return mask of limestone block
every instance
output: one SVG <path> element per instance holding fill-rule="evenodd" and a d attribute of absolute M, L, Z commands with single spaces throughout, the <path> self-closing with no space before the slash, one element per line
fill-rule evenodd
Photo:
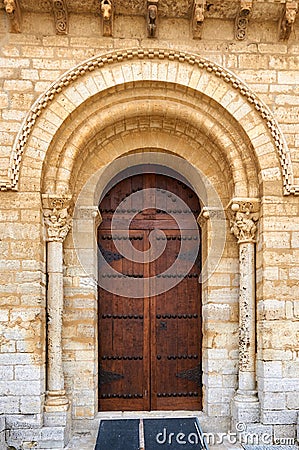
<path fill-rule="evenodd" d="M 259 378 L 259 383 L 258 381 L 259 389 L 265 392 L 292 392 L 296 391 L 297 387 L 297 380 L 292 378 L 283 378 L 283 384 L 281 379 L 277 378 Z"/>
<path fill-rule="evenodd" d="M 258 307 L 258 319 L 275 320 L 285 318 L 285 302 L 280 300 L 270 299 L 269 299 L 262 301 L 258 302 L 257 309 Z"/>
<path fill-rule="evenodd" d="M 291 444 L 291 442 L 286 440 L 294 440 L 296 437 L 296 430 L 294 426 L 292 425 L 275 425 L 273 426 L 274 432 L 274 444 L 281 444 L 279 445 L 287 444 Z"/>
<path fill-rule="evenodd" d="M 41 414 L 42 412 L 42 408 L 43 404 L 42 400 L 42 396 L 21 396 L 20 399 L 20 412 L 23 414 Z"/>
<path fill-rule="evenodd" d="M 10 414 L 19 413 L 19 408 L 20 400 L 19 396 L 1 396 L 0 399 L 0 411 L 4 412 L 6 414 Z"/>
<path fill-rule="evenodd" d="M 267 393 L 260 393 L 259 397 L 261 402 L 261 407 L 265 409 L 272 410 L 281 410 L 286 409 L 286 397 L 285 393 L 278 393 L 271 392 Z"/>
<path fill-rule="evenodd" d="M 297 421 L 297 410 L 277 411 L 262 410 L 261 413 L 261 422 L 265 424 L 281 425 L 288 424 L 295 424 Z"/>
<path fill-rule="evenodd" d="M 44 426 L 50 428 L 63 426 L 63 427 L 67 426 L 71 419 L 71 410 L 69 409 L 66 411 L 60 411 L 50 412 L 48 411 L 44 413 Z"/>
<path fill-rule="evenodd" d="M 0 448 L 6 449 L 5 448 L 6 444 L 5 443 L 5 418 L 1 413 L 0 415 Z"/>
<path fill-rule="evenodd" d="M 299 381 L 299 361 L 284 361 L 283 364 L 283 377 L 292 378 L 294 378 L 294 385 L 296 385 L 296 380 L 295 380 L 296 378 L 298 383 Z"/>
<path fill-rule="evenodd" d="M 257 373 L 259 377 L 263 377 L 268 378 L 266 377 L 273 378 L 282 378 L 282 362 L 280 361 L 265 361 L 267 362 L 262 361 L 258 361 L 257 368 Z"/>
<path fill-rule="evenodd" d="M 6 424 L 8 429 L 19 430 L 20 434 L 24 429 L 29 431 L 34 430 L 35 433 L 38 433 L 38 431 L 42 425 L 42 418 L 43 420 L 42 414 L 7 414 L 6 417 Z"/>

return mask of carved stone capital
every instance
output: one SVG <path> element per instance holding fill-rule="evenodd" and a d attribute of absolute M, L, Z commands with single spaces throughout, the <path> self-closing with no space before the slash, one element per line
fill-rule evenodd
<path fill-rule="evenodd" d="M 214 207 L 204 206 L 201 210 L 201 211 L 197 218 L 197 222 L 201 227 L 206 224 L 208 220 L 214 220 L 212 219 L 218 220 L 222 220 L 224 217 L 224 211 L 218 208 Z"/>
<path fill-rule="evenodd" d="M 201 39 L 202 29 L 204 21 L 204 16 L 206 4 L 206 0 L 195 0 L 193 1 L 192 14 L 192 22 L 191 20 L 192 28 L 192 34 L 194 39 Z"/>
<path fill-rule="evenodd" d="M 51 195 L 42 195 L 43 205 L 43 210 L 44 222 L 46 226 L 47 236 L 47 241 L 58 241 L 62 242 L 67 235 L 71 226 L 71 215 L 70 211 L 71 207 L 71 196 L 65 196 L 63 197 Z"/>
<path fill-rule="evenodd" d="M 80 206 L 77 211 L 76 218 L 79 220 L 85 220 L 92 221 L 94 222 L 96 227 L 98 227 L 102 222 L 102 217 L 98 207 L 92 206 Z"/>
<path fill-rule="evenodd" d="M 148 0 L 147 3 L 147 17 L 146 15 L 147 26 L 148 38 L 153 38 L 157 37 L 158 17 L 158 6 L 159 0 Z"/>
<path fill-rule="evenodd" d="M 21 11 L 19 3 L 19 0 L 5 0 L 3 1 L 6 13 L 10 23 L 10 32 L 15 33 L 19 33 L 21 30 Z"/>
<path fill-rule="evenodd" d="M 55 20 L 55 25 L 56 33 L 59 34 L 67 34 L 68 32 L 68 14 L 66 2 L 65 0 L 52 0 L 54 16 Z"/>
<path fill-rule="evenodd" d="M 242 40 L 246 39 L 247 33 L 247 29 L 252 8 L 252 0 L 240 0 L 240 3 L 238 11 L 235 22 L 235 38 L 238 40 Z"/>
<path fill-rule="evenodd" d="M 107 36 L 108 37 L 113 35 L 113 28 L 114 8 L 114 4 L 112 0 L 101 0 L 101 6 L 102 26 L 102 30 L 103 36 Z"/>
<path fill-rule="evenodd" d="M 228 213 L 230 221 L 231 232 L 234 234 L 237 239 L 239 244 L 247 242 L 255 242 L 256 236 L 257 226 L 257 222 L 259 218 L 260 203 L 260 199 L 239 199 L 237 198 L 232 200 L 228 206 Z"/>
<path fill-rule="evenodd" d="M 282 40 L 288 40 L 293 29 L 296 17 L 298 10 L 298 1 L 286 1 L 282 17 L 279 24 L 279 39 Z"/>

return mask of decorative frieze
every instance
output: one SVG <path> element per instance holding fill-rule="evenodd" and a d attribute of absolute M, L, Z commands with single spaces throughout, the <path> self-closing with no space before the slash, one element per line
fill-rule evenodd
<path fill-rule="evenodd" d="M 280 21 L 279 28 L 279 39 L 282 40 L 288 40 L 292 31 L 293 31 L 294 24 L 298 10 L 298 2 L 296 1 L 287 1 L 285 4 L 284 10 L 283 11 L 283 15 Z"/>
<path fill-rule="evenodd" d="M 69 211 L 71 200 L 70 196 L 65 197 L 49 196 L 45 195 L 47 196 L 43 196 L 44 216 L 44 222 L 46 226 L 47 238 L 48 241 L 58 241 L 63 242 L 68 233 L 71 226 L 71 217 Z"/>
<path fill-rule="evenodd" d="M 259 211 L 260 203 L 258 199 L 243 199 L 235 199 L 230 205 L 230 223 L 231 231 L 235 236 L 238 240 L 238 243 L 251 242 L 255 242 L 257 228 L 256 224 L 258 220 L 259 216 Z"/>
<path fill-rule="evenodd" d="M 19 2 L 18 0 L 5 0 L 3 1 L 6 13 L 10 23 L 10 32 L 13 33 L 19 33 L 21 30 L 21 11 L 20 7 Z"/>
<path fill-rule="evenodd" d="M 102 0 L 101 3 L 102 28 L 102 30 L 103 36 L 110 37 L 113 35 L 113 28 L 114 8 L 114 4 L 112 0 Z"/>
<path fill-rule="evenodd" d="M 67 34 L 68 32 L 68 14 L 66 2 L 65 0 L 52 0 L 53 4 L 53 10 L 54 14 L 55 24 L 56 33 L 59 34 Z"/>
<path fill-rule="evenodd" d="M 157 37 L 158 16 L 158 4 L 159 0 L 148 0 L 147 3 L 147 33 L 149 38 L 153 38 Z"/>
<path fill-rule="evenodd" d="M 240 0 L 240 4 L 236 18 L 235 23 L 235 38 L 238 40 L 242 40 L 246 39 L 247 33 L 247 29 L 252 8 L 252 0 Z"/>
<path fill-rule="evenodd" d="M 205 18 L 204 15 L 206 4 L 206 0 L 194 0 L 192 10 L 192 17 L 191 21 L 192 29 L 192 34 L 194 39 L 201 39 L 203 23 Z"/>

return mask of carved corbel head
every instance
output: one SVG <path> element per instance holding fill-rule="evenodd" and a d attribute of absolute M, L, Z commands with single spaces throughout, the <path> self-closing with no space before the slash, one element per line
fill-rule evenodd
<path fill-rule="evenodd" d="M 298 10 L 298 2 L 296 1 L 287 1 L 285 5 L 285 8 L 283 12 L 283 15 L 280 21 L 279 28 L 279 39 L 282 40 L 288 40 L 293 29 L 294 24 Z"/>
<path fill-rule="evenodd" d="M 148 37 L 151 38 L 155 38 L 157 34 L 158 11 L 158 0 L 148 0 L 147 5 L 147 27 Z"/>
<path fill-rule="evenodd" d="M 252 0 L 241 0 L 240 5 L 240 10 L 239 14 L 244 17 L 245 15 L 245 17 L 250 15 L 252 8 Z"/>
<path fill-rule="evenodd" d="M 18 2 L 18 0 L 5 0 L 3 1 L 6 13 L 10 22 L 10 31 L 13 33 L 19 33 L 21 28 L 21 13 L 20 6 Z"/>
<path fill-rule="evenodd" d="M 108 21 L 111 19 L 112 15 L 112 1 L 110 0 L 102 0 L 101 3 L 101 10 L 102 16 L 104 21 Z"/>
<path fill-rule="evenodd" d="M 16 9 L 16 4 L 14 0 L 4 0 L 4 5 L 6 13 L 10 16 L 13 15 Z"/>
<path fill-rule="evenodd" d="M 206 4 L 206 0 L 194 0 L 193 4 L 192 17 L 192 30 L 193 38 L 201 39 L 201 36 L 203 23 L 205 18 L 204 16 Z"/>
<path fill-rule="evenodd" d="M 114 5 L 112 0 L 101 0 L 100 6 L 102 19 L 102 26 L 103 36 L 112 36 L 113 32 L 113 23 L 114 9 Z"/>

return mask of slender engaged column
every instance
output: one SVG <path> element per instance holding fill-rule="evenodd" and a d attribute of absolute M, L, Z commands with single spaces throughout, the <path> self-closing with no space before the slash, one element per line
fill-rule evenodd
<path fill-rule="evenodd" d="M 240 277 L 239 300 L 239 366 L 238 389 L 234 398 L 233 407 L 233 418 L 238 422 L 257 422 L 259 419 L 259 407 L 256 386 L 255 355 L 256 355 L 256 336 L 255 311 L 256 307 L 255 290 L 255 250 L 256 226 L 259 216 L 259 207 L 260 203 L 258 199 L 233 199 L 230 203 L 229 207 L 230 215 L 231 231 L 238 240 L 239 248 L 239 267 Z"/>
<path fill-rule="evenodd" d="M 70 228 L 70 217 L 68 213 L 68 208 L 70 204 L 70 197 L 61 198 L 56 196 L 43 196 L 44 218 L 47 234 L 47 272 L 48 278 L 47 301 L 47 312 L 48 316 L 47 333 L 47 350 L 48 354 L 47 365 L 47 393 L 45 405 L 46 411 L 60 411 L 67 410 L 69 403 L 65 393 L 62 360 L 62 325 L 63 303 L 64 294 L 63 291 L 63 242 Z"/>

